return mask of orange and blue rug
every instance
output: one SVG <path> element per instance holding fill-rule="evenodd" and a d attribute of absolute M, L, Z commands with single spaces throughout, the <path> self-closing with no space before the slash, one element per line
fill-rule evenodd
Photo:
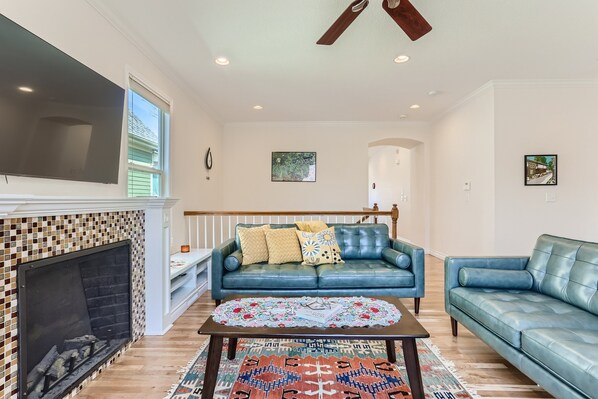
<path fill-rule="evenodd" d="M 221 399 L 412 399 L 400 346 L 397 341 L 397 363 L 389 363 L 386 357 L 386 347 L 384 341 L 291 340 L 239 339 L 235 360 L 229 361 L 226 356 L 227 346 L 225 341 L 214 398 Z M 466 389 L 460 378 L 453 372 L 451 365 L 442 359 L 437 349 L 427 340 L 417 340 L 418 351 L 426 399 L 475 399 L 476 395 Z M 185 371 L 181 381 L 166 398 L 172 399 L 200 399 L 207 356 L 205 344 L 197 357 L 192 361 Z"/>

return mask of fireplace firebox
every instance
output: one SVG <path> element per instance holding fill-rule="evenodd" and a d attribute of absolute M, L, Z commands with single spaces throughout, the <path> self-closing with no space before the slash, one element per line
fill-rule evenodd
<path fill-rule="evenodd" d="M 19 399 L 54 399 L 63 397 L 103 364 L 113 355 L 131 341 L 131 258 L 130 241 L 126 240 L 23 264 L 18 269 L 19 387 Z"/>

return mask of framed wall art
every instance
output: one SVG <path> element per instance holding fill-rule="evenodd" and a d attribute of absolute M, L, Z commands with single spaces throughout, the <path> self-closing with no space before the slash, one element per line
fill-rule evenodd
<path fill-rule="evenodd" d="M 272 152 L 271 169 L 271 182 L 316 182 L 316 152 Z"/>
<path fill-rule="evenodd" d="M 524 165 L 525 171 L 524 182 L 526 186 L 546 186 L 557 185 L 557 154 L 540 154 L 538 155 L 524 155 Z"/>

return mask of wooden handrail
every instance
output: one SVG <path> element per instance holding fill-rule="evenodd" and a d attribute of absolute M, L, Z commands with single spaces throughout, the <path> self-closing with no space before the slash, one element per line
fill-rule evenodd
<path fill-rule="evenodd" d="M 373 216 L 374 223 L 378 224 L 378 217 L 390 217 L 391 221 L 392 238 L 397 238 L 397 223 L 399 215 L 399 211 L 397 205 L 393 203 L 393 207 L 391 211 L 379 211 L 376 203 L 372 210 L 352 211 L 184 211 L 184 217 L 211 217 L 213 221 L 215 217 L 234 216 L 238 217 L 257 216 L 289 216 L 293 217 L 300 216 L 363 216 L 358 222 L 363 222 Z"/>
<path fill-rule="evenodd" d="M 381 216 L 392 216 L 392 211 L 184 211 L 184 216 L 209 216 L 213 215 L 232 216 L 287 216 L 299 216 L 322 215 L 356 216 L 364 215 Z"/>

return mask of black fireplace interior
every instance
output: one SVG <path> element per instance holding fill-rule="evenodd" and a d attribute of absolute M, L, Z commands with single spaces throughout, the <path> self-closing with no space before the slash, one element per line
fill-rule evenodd
<path fill-rule="evenodd" d="M 18 267 L 19 371 L 19 398 L 48 399 L 61 398 L 95 370 L 108 358 L 131 341 L 131 277 L 130 240 L 92 248 L 24 264 Z"/>

